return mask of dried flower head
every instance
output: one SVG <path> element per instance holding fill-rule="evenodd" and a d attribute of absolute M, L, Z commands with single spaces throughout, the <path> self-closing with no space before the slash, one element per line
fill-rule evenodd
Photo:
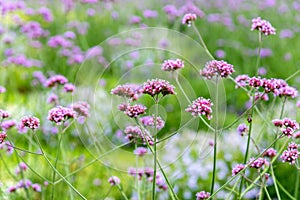
<path fill-rule="evenodd" d="M 199 98 L 193 101 L 191 105 L 189 105 L 187 109 L 184 111 L 190 112 L 193 116 L 204 115 L 210 120 L 212 117 L 212 106 L 213 104 L 210 99 L 206 99 L 202 97 L 199 97 Z"/>

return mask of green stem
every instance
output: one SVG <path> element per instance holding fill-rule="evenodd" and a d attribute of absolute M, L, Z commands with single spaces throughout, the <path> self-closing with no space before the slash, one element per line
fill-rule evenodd
<path fill-rule="evenodd" d="M 204 49 L 205 51 L 209 56 L 213 61 L 214 59 L 214 58 L 208 49 L 204 41 L 203 40 L 203 39 L 200 33 L 194 24 L 193 22 L 192 25 L 192 26 L 196 33 L 199 39 L 200 43 Z"/>
<path fill-rule="evenodd" d="M 292 200 L 297 200 L 298 199 L 295 195 L 293 196 L 279 183 L 281 182 L 277 182 L 278 185 L 281 190 Z M 300 188 L 297 188 L 297 192 L 298 190 Z M 298 172 L 297 172 L 298 174 L 300 173 Z"/>
<path fill-rule="evenodd" d="M 295 199 L 298 199 L 299 190 L 300 180 L 300 174 L 298 170 L 296 170 L 296 181 L 295 185 L 294 194 Z"/>
<path fill-rule="evenodd" d="M 275 189 L 278 200 L 281 200 L 280 194 L 278 189 L 277 182 L 273 167 L 272 163 L 271 162 L 270 167 L 273 179 Z"/>
<path fill-rule="evenodd" d="M 266 187 L 265 185 L 264 189 L 266 196 L 267 194 L 268 200 L 272 200 Z"/>
<path fill-rule="evenodd" d="M 25 178 L 24 174 L 23 169 L 20 169 L 20 174 L 25 186 L 24 187 L 25 192 L 27 200 L 28 199 L 30 199 L 30 197 L 28 189 L 25 183 Z M 19 156 L 20 156 L 16 150 L 15 149 L 15 153 L 17 160 L 19 166 L 20 161 Z"/>
<path fill-rule="evenodd" d="M 256 69 L 255 67 L 256 71 L 255 73 L 259 72 L 258 71 L 259 66 L 261 57 L 260 53 L 261 55 L 262 43 L 262 35 L 260 31 L 258 31 L 258 44 L 259 42 L 258 54 L 256 64 Z"/>
<path fill-rule="evenodd" d="M 155 131 L 154 136 L 154 171 L 152 187 L 152 200 L 155 200 L 156 184 L 157 165 L 157 132 L 158 134 L 157 127 L 157 123 L 158 107 L 158 96 L 156 96 L 155 100 L 154 98 L 155 103 L 155 107 L 154 120 L 154 127 Z"/>
<path fill-rule="evenodd" d="M 59 137 L 59 140 L 57 148 L 55 161 L 54 166 L 55 169 L 57 169 L 58 158 L 59 158 L 61 144 L 63 136 L 62 136 L 63 134 L 62 133 L 58 133 Z M 52 189 L 51 198 L 52 200 L 54 199 L 55 185 L 55 184 L 52 185 Z M 55 182 L 56 172 L 57 171 L 53 171 L 52 180 L 53 183 Z"/>

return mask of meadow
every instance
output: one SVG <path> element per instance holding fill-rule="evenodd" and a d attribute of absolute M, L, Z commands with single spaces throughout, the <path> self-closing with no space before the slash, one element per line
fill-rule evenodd
<path fill-rule="evenodd" d="M 197 199 L 287 199 L 296 200 L 300 198 L 299 125 L 300 100 L 297 91 L 300 83 L 299 64 L 300 2 L 289 0 L 189 0 L 163 1 L 111 0 L 44 0 L 38 1 L 0 0 L 0 195 L 0 199 L 106 199 Z"/>

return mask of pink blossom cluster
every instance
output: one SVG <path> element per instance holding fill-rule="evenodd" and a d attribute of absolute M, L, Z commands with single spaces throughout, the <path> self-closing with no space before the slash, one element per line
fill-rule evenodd
<path fill-rule="evenodd" d="M 272 78 L 270 79 L 258 77 L 250 77 L 246 75 L 238 75 L 235 80 L 236 84 L 236 88 L 248 86 L 253 87 L 257 89 L 262 88 L 262 89 L 265 93 L 269 93 L 271 92 L 275 95 L 273 96 L 284 97 L 289 97 L 294 98 L 298 95 L 298 91 L 293 87 L 289 86 L 284 80 Z"/>
<path fill-rule="evenodd" d="M 242 164 L 239 164 L 235 166 L 232 170 L 232 176 L 235 176 L 236 175 L 246 167 Z"/>
<path fill-rule="evenodd" d="M 64 92 L 74 92 L 75 90 L 75 85 L 74 85 L 70 83 L 66 83 L 64 86 Z"/>
<path fill-rule="evenodd" d="M 144 147 L 138 147 L 134 150 L 134 154 L 141 157 L 145 155 L 146 153 L 147 155 L 148 149 Z"/>
<path fill-rule="evenodd" d="M 201 191 L 197 193 L 196 194 L 196 200 L 201 200 L 208 199 L 210 197 L 210 193 L 205 191 Z"/>
<path fill-rule="evenodd" d="M 263 156 L 272 158 L 276 156 L 277 155 L 277 151 L 273 148 L 270 148 L 266 150 L 263 154 Z"/>
<path fill-rule="evenodd" d="M 205 115 L 209 121 L 212 117 L 212 106 L 213 104 L 210 99 L 206 99 L 202 97 L 199 97 L 199 98 L 193 101 L 191 105 L 189 105 L 187 109 L 185 111 L 189 112 L 194 116 Z"/>
<path fill-rule="evenodd" d="M 299 153 L 298 148 L 298 144 L 297 144 L 293 142 L 289 144 L 287 150 L 284 151 L 280 157 L 281 158 L 283 162 L 288 162 L 290 164 L 295 164 L 297 159 L 299 158 L 300 151 Z"/>
<path fill-rule="evenodd" d="M 252 19 L 252 25 L 251 30 L 254 31 L 252 30 L 257 30 L 261 32 L 267 36 L 270 35 L 275 35 L 276 33 L 276 29 L 272 26 L 270 22 L 262 19 L 259 17 Z"/>
<path fill-rule="evenodd" d="M 90 106 L 87 102 L 81 101 L 73 103 L 70 107 L 75 111 L 77 118 L 78 116 L 89 117 L 90 114 L 89 113 Z"/>
<path fill-rule="evenodd" d="M 48 79 L 47 79 L 46 83 L 46 87 L 53 87 L 57 85 L 58 84 L 63 85 L 67 83 L 68 81 L 68 80 L 65 76 L 61 75 L 55 75 L 53 76 Z"/>
<path fill-rule="evenodd" d="M 126 135 L 125 138 L 130 141 L 133 140 L 138 140 L 138 139 L 142 140 L 144 145 L 149 144 L 149 145 L 153 145 L 154 143 L 153 139 L 148 132 L 143 133 L 141 129 L 137 126 L 127 126 L 124 131 L 125 135 Z"/>
<path fill-rule="evenodd" d="M 255 159 L 256 158 L 251 158 L 249 162 L 250 166 L 250 168 L 254 168 L 259 169 L 263 167 L 263 165 L 264 165 L 268 166 L 269 164 L 267 160 L 263 158 L 259 158 Z"/>
<path fill-rule="evenodd" d="M 197 19 L 197 15 L 193 13 L 188 13 L 187 15 L 186 13 L 182 19 L 182 24 L 187 24 L 185 25 L 191 26 L 192 22 L 196 20 Z"/>
<path fill-rule="evenodd" d="M 136 105 L 127 105 L 127 106 L 124 111 L 124 113 L 128 116 L 132 118 L 135 118 L 142 114 L 145 114 L 145 112 L 147 108 L 145 106 L 138 104 L 134 104 Z"/>
<path fill-rule="evenodd" d="M 152 96 L 158 95 L 161 93 L 163 96 L 171 94 L 175 94 L 174 88 L 175 87 L 168 82 L 168 81 L 160 79 L 151 79 L 153 80 L 149 80 L 143 84 L 143 88 L 141 89 L 141 93 L 148 94 Z"/>
<path fill-rule="evenodd" d="M 153 115 L 151 116 L 145 116 L 140 118 L 141 123 L 145 126 L 147 126 L 154 127 L 155 125 L 155 116 Z M 156 128 L 159 130 L 163 128 L 165 124 L 164 120 L 162 120 L 162 118 L 158 116 L 156 118 Z"/>
<path fill-rule="evenodd" d="M 138 176 L 138 180 L 142 180 L 143 176 L 149 182 L 153 182 L 154 169 L 147 167 L 143 169 L 138 169 L 131 167 L 128 170 L 128 174 L 134 177 Z M 165 182 L 163 178 L 163 177 L 158 174 L 156 176 L 156 185 L 157 185 L 159 189 L 166 191 L 168 188 L 168 187 Z"/>
<path fill-rule="evenodd" d="M 162 65 L 161 69 L 164 71 L 174 71 L 180 69 L 184 67 L 184 61 L 180 60 L 182 59 L 178 59 L 174 60 L 170 59 L 169 60 L 165 60 Z"/>
<path fill-rule="evenodd" d="M 21 127 L 27 127 L 33 130 L 38 128 L 40 124 L 40 120 L 38 118 L 30 116 L 26 116 L 22 118 L 21 121 Z"/>
<path fill-rule="evenodd" d="M 119 185 L 121 183 L 120 179 L 116 176 L 113 176 L 109 177 L 108 181 L 111 186 Z"/>
<path fill-rule="evenodd" d="M 248 126 L 244 123 L 243 123 L 239 125 L 237 129 L 237 132 L 242 136 L 244 136 L 249 130 Z"/>
<path fill-rule="evenodd" d="M 15 192 L 20 189 L 25 188 L 27 189 L 32 188 L 33 190 L 33 191 L 37 192 L 41 192 L 41 185 L 37 183 L 33 183 L 29 180 L 27 179 L 25 180 L 21 180 L 15 185 L 9 187 L 8 190 L 9 193 Z"/>
<path fill-rule="evenodd" d="M 34 21 L 30 21 L 22 25 L 21 30 L 22 33 L 26 34 L 28 38 L 32 39 L 36 39 L 38 38 L 47 36 L 49 33 L 49 32 L 45 30 L 41 27 L 40 23 Z"/>
<path fill-rule="evenodd" d="M 133 84 L 126 84 L 124 85 L 119 85 L 115 88 L 111 90 L 111 94 L 128 98 L 132 100 L 136 100 L 138 99 L 139 89 L 138 91 L 138 86 Z"/>
<path fill-rule="evenodd" d="M 5 120 L 7 121 L 3 121 L 1 124 L 1 128 L 4 130 L 8 130 L 13 127 L 17 125 L 16 121 L 14 120 Z"/>
<path fill-rule="evenodd" d="M 2 131 L 0 133 L 0 143 L 1 145 L 7 136 L 6 132 Z"/>
<path fill-rule="evenodd" d="M 9 112 L 8 112 L 4 110 L 0 109 L 0 116 L 2 119 L 7 118 L 10 116 Z"/>
<path fill-rule="evenodd" d="M 29 167 L 25 164 L 27 163 L 21 162 L 17 167 L 15 171 L 15 172 L 17 175 L 20 174 L 21 171 L 25 172 L 28 168 Z"/>
<path fill-rule="evenodd" d="M 58 106 L 56 107 L 51 109 L 48 114 L 48 120 L 49 120 L 57 124 L 57 125 L 61 125 L 64 121 L 70 118 L 74 118 L 75 117 L 75 113 L 71 108 L 61 107 L 63 106 Z"/>
<path fill-rule="evenodd" d="M 288 137 L 292 137 L 294 132 L 299 129 L 299 124 L 295 121 L 288 118 L 285 118 L 281 120 L 280 119 L 276 119 L 272 120 L 272 121 L 274 125 L 275 126 L 281 128 L 282 133 Z"/>
<path fill-rule="evenodd" d="M 222 60 L 220 61 L 214 60 L 207 62 L 203 70 L 200 71 L 200 74 L 206 78 L 208 79 L 212 79 L 215 76 L 220 76 L 224 78 L 228 77 L 230 75 L 235 71 L 233 67 L 233 65 L 229 64 L 226 62 Z"/>

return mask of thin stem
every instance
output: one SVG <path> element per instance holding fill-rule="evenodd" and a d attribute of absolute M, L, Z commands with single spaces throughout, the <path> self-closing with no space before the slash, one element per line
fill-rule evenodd
<path fill-rule="evenodd" d="M 154 120 L 154 127 L 155 131 L 154 136 L 154 171 L 152 187 L 152 199 L 155 200 L 156 181 L 157 165 L 157 131 L 158 133 L 157 128 L 157 123 L 158 107 L 158 101 L 157 97 L 158 97 L 157 95 L 155 100 L 154 98 L 155 103 L 155 107 Z"/>
<path fill-rule="evenodd" d="M 121 185 L 117 184 L 116 186 L 117 186 L 122 195 L 125 200 L 129 200 L 123 189 Z"/>
<path fill-rule="evenodd" d="M 258 41 L 259 45 L 258 50 L 258 54 L 256 64 L 256 69 L 255 67 L 256 71 L 255 73 L 259 72 L 258 71 L 259 66 L 261 57 L 260 53 L 261 55 L 262 43 L 262 35 L 260 31 L 258 31 Z"/>
<path fill-rule="evenodd" d="M 292 200 L 297 200 L 298 199 L 295 195 L 293 196 L 282 186 L 280 182 L 277 182 L 278 185 L 281 190 Z M 297 188 L 297 192 L 298 190 L 300 188 Z M 298 172 L 297 172 L 298 174 L 300 173 Z"/>
<path fill-rule="evenodd" d="M 54 166 L 54 168 L 57 168 L 58 158 L 59 158 L 60 150 L 63 134 L 61 133 L 57 134 L 59 135 L 59 140 L 57 148 L 55 161 Z M 54 198 L 55 185 L 56 184 L 52 185 L 52 189 L 51 198 L 53 200 Z M 56 173 L 57 172 L 53 171 L 52 182 L 54 183 L 55 181 Z"/>
<path fill-rule="evenodd" d="M 24 188 L 27 200 L 28 199 L 30 199 L 30 197 L 28 189 L 26 185 L 25 184 L 25 180 L 26 182 L 25 178 L 24 173 L 22 169 L 20 169 L 21 180 L 22 179 L 24 183 Z M 15 154 L 17 159 L 18 165 L 20 162 L 19 156 L 20 158 L 20 156 L 16 150 L 15 149 Z"/>
<path fill-rule="evenodd" d="M 278 189 L 277 182 L 273 167 L 272 163 L 271 162 L 270 167 L 273 179 L 275 189 L 278 200 L 281 200 L 280 194 Z"/>
<path fill-rule="evenodd" d="M 264 190 L 268 198 L 268 200 L 272 200 L 270 196 L 266 186 L 265 185 Z"/>
<path fill-rule="evenodd" d="M 137 189 L 138 196 L 138 200 L 141 200 L 141 197 L 140 184 L 138 176 L 135 176 L 135 181 Z M 136 155 L 136 170 L 138 170 L 139 165 L 138 162 L 139 164 L 138 159 L 138 155 Z M 135 143 L 135 149 L 137 149 L 137 143 Z"/>
<path fill-rule="evenodd" d="M 40 153 L 34 152 L 20 148 L 7 143 L 6 144 L 6 145 L 18 150 L 26 153 L 37 155 L 43 155 Z"/>
<path fill-rule="evenodd" d="M 214 58 L 208 49 L 205 43 L 202 38 L 202 37 L 200 33 L 194 24 L 193 22 L 192 25 L 192 26 L 196 33 L 199 39 L 200 43 L 204 49 L 207 54 L 208 54 L 210 58 L 214 60 Z"/>
<path fill-rule="evenodd" d="M 298 199 L 299 190 L 300 180 L 300 175 L 299 171 L 296 170 L 296 181 L 295 185 L 294 194 L 295 199 Z"/>

